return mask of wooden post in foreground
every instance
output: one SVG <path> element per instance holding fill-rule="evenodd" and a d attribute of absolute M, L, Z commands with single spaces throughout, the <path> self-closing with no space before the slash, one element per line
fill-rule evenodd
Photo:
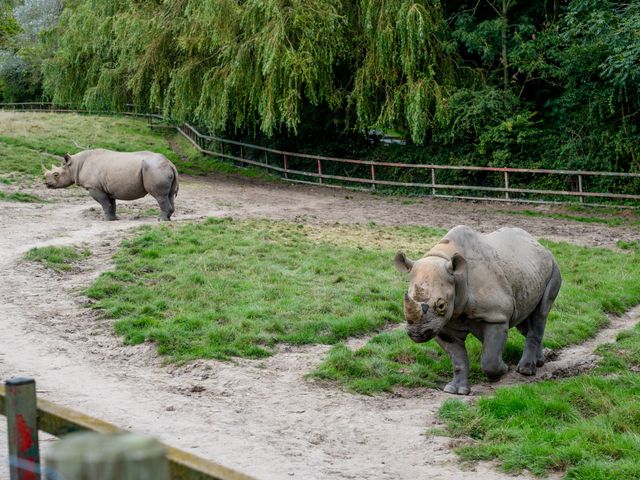
<path fill-rule="evenodd" d="M 40 465 L 38 435 L 35 380 L 28 378 L 13 378 L 5 382 L 6 392 L 6 413 L 8 429 L 10 480 L 40 480 Z"/>
<path fill-rule="evenodd" d="M 169 470 L 164 445 L 151 437 L 130 433 L 104 434 L 92 432 L 82 432 L 69 435 L 53 444 L 45 456 L 45 480 L 169 480 Z"/>

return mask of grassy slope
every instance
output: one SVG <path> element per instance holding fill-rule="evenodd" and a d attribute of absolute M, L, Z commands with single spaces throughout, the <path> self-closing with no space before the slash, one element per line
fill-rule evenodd
<path fill-rule="evenodd" d="M 142 150 L 152 150 L 166 155 L 176 161 L 177 157 L 171 150 L 165 138 L 160 134 L 149 129 L 144 121 L 128 117 L 88 116 L 74 114 L 16 113 L 0 111 L 0 182 L 4 184 L 12 184 L 14 188 L 32 184 L 41 174 L 40 162 L 44 161 L 48 168 L 57 161 L 41 152 L 62 156 L 67 152 L 74 154 L 82 149 L 74 145 L 74 141 L 83 147 L 104 148 L 127 151 Z M 36 201 L 22 192 L 7 193 L 0 192 L 0 199 L 16 201 Z"/>
<path fill-rule="evenodd" d="M 74 114 L 27 113 L 0 112 L 0 122 L 3 126 L 0 132 L 0 142 L 38 152 L 46 152 L 61 156 L 68 152 L 72 154 L 87 148 L 104 148 L 124 151 L 151 150 L 176 159 L 163 135 L 148 128 L 146 121 L 129 117 L 101 116 L 94 116 Z M 39 159 L 32 159 L 26 155 L 19 164 L 25 164 L 31 167 L 28 173 L 36 174 L 40 172 Z M 1 171 L 16 171 L 17 164 L 8 164 L 3 161 L 0 166 Z"/>
<path fill-rule="evenodd" d="M 226 172 L 239 171 L 228 163 L 217 161 L 211 157 L 204 157 L 182 136 L 172 131 L 149 128 L 145 120 L 129 117 L 39 113 L 16 113 L 0 111 L 0 122 L 3 126 L 0 132 L 0 174 L 14 173 L 18 172 L 31 175 L 40 175 L 40 151 L 62 156 L 67 152 L 72 154 L 86 148 L 104 148 L 123 151 L 149 150 L 163 154 L 175 163 L 181 173 L 199 175 L 215 171 Z M 246 175 L 264 177 L 264 173 L 258 169 L 241 169 Z M 176 154 L 172 149 L 168 140 L 177 145 L 182 155 Z M 47 165 L 52 162 L 52 158 L 42 157 Z"/>
<path fill-rule="evenodd" d="M 239 169 L 226 162 L 203 156 L 183 137 L 176 132 L 150 129 L 145 120 L 129 117 L 39 113 L 17 113 L 0 111 L 0 183 L 19 186 L 30 183 L 41 175 L 40 162 L 44 161 L 48 167 L 57 161 L 41 152 L 62 156 L 66 152 L 73 154 L 85 148 L 104 148 L 123 151 L 149 150 L 163 154 L 176 164 L 179 173 L 201 175 L 212 172 L 230 173 L 239 172 L 245 176 L 271 181 L 276 178 L 259 169 Z M 0 200 L 19 201 L 39 201 L 20 192 L 11 194 L 0 191 Z M 180 154 L 173 151 L 169 141 L 176 146 Z"/>

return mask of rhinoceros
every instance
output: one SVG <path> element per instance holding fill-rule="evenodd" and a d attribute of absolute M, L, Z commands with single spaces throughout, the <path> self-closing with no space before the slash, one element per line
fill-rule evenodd
<path fill-rule="evenodd" d="M 174 200 L 178 190 L 178 174 L 175 165 L 161 154 L 146 151 L 136 152 L 119 152 L 101 149 L 83 151 L 73 155 L 65 154 L 60 167 L 53 166 L 48 171 L 42 163 L 42 168 L 48 188 L 64 188 L 76 184 L 87 189 L 90 195 L 103 207 L 105 220 L 116 220 L 116 200 L 132 200 L 141 198 L 149 194 L 155 198 L 161 210 L 160 220 L 169 221 L 174 211 Z"/>
<path fill-rule="evenodd" d="M 466 226 L 457 226 L 449 231 L 424 257 L 412 262 L 401 251 L 395 255 L 395 265 L 400 272 L 410 272 L 410 284 L 404 299 L 404 313 L 409 337 L 418 344 L 433 339 L 450 355 L 454 372 L 453 380 L 443 388 L 448 393 L 465 395 L 470 393 L 468 378 L 469 364 L 465 343 L 469 332 L 482 342 L 481 368 L 490 380 L 496 381 L 509 370 L 502 357 L 509 327 L 516 327 L 526 338 L 523 353 L 516 370 L 523 375 L 535 375 L 537 367 L 544 365 L 543 338 L 547 317 L 561 286 L 562 280 L 558 265 L 552 254 L 524 230 L 517 228 L 503 228 L 488 234 L 481 234 Z"/>

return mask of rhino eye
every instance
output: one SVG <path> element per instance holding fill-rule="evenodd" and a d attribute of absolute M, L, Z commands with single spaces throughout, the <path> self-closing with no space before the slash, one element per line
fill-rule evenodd
<path fill-rule="evenodd" d="M 436 303 L 435 306 L 435 310 L 438 315 L 441 315 L 445 313 L 447 304 L 446 303 L 443 299 L 439 299 Z"/>

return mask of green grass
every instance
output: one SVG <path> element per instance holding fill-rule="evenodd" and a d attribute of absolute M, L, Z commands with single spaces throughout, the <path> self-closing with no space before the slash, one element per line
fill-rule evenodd
<path fill-rule="evenodd" d="M 125 151 L 150 150 L 170 156 L 175 157 L 163 135 L 149 129 L 145 120 L 127 117 L 66 114 L 7 112 L 0 111 L 0 122 L 3 126 L 0 136 L 0 141 L 10 146 L 20 147 L 39 152 L 47 152 L 61 156 L 67 153 L 75 153 L 86 148 L 104 148 Z M 39 160 L 22 159 L 25 163 L 34 164 L 31 173 L 40 173 Z M 50 158 L 47 164 L 52 163 Z"/>
<path fill-rule="evenodd" d="M 619 314 L 640 302 L 640 250 L 632 250 L 628 253 L 619 253 L 603 248 L 590 248 L 544 241 L 545 245 L 553 252 L 559 263 L 563 277 L 563 286 L 550 314 L 545 335 L 545 346 L 555 349 L 582 342 L 596 334 L 607 322 L 607 313 Z M 335 346 L 312 375 L 317 378 L 338 381 L 351 390 L 366 394 L 392 390 L 394 386 L 435 386 L 450 380 L 452 369 L 449 359 L 434 342 L 418 345 L 412 342 L 403 330 L 380 333 L 361 348 L 353 351 L 343 344 Z M 525 340 L 516 329 L 511 329 L 504 353 L 504 358 L 511 366 L 518 363 Z M 480 343 L 470 336 L 467 343 L 471 364 L 470 381 L 476 382 L 484 378 L 479 367 Z"/>
<path fill-rule="evenodd" d="M 621 240 L 616 243 L 617 247 L 623 250 L 640 250 L 640 241 L 623 241 Z"/>
<path fill-rule="evenodd" d="M 550 212 L 531 210 L 504 210 L 501 212 L 505 213 L 533 217 L 539 217 L 559 219 L 592 224 L 597 223 L 613 227 L 618 226 L 625 226 L 636 227 L 640 226 L 640 217 L 635 212 L 627 210 L 605 209 L 592 208 L 585 210 L 589 207 L 573 207 L 569 204 L 566 208 L 571 211 L 583 213 L 589 213 L 589 215 L 575 215 L 559 212 Z"/>
<path fill-rule="evenodd" d="M 82 259 L 90 256 L 90 251 L 84 248 L 70 247 L 65 246 L 63 247 L 50 246 L 48 247 L 38 247 L 30 249 L 24 256 L 26 260 L 40 263 L 47 267 L 57 271 L 69 271 L 73 269 L 75 264 Z"/>
<path fill-rule="evenodd" d="M 452 370 L 448 358 L 434 342 L 420 345 L 413 343 L 402 330 L 381 332 L 360 349 L 350 350 L 341 340 L 377 331 L 386 326 L 402 322 L 402 299 L 408 278 L 394 270 L 392 260 L 395 250 L 404 248 L 413 258 L 428 250 L 445 232 L 415 227 L 346 226 L 316 227 L 279 222 L 209 221 L 202 225 L 146 227 L 137 239 L 126 242 L 116 258 L 116 270 L 103 274 L 87 292 L 107 315 L 118 320 L 116 329 L 128 342 L 157 341 L 160 352 L 178 360 L 197 358 L 257 357 L 271 354 L 277 343 L 305 344 L 320 343 L 336 344 L 313 376 L 338 381 L 351 390 L 367 393 L 390 390 L 395 386 L 433 386 L 449 379 Z M 557 256 L 565 281 L 549 320 L 545 345 L 556 349 L 586 340 L 607 324 L 607 313 L 619 313 L 640 302 L 640 252 L 619 253 L 607 249 L 579 247 L 564 243 L 544 242 Z M 512 330 L 505 351 L 505 360 L 514 365 L 518 361 L 524 344 L 520 334 Z M 468 343 L 474 382 L 482 378 L 478 365 L 479 343 L 471 338 Z"/>
<path fill-rule="evenodd" d="M 339 226 L 322 228 L 281 222 L 220 220 L 210 219 L 203 224 L 145 227 L 136 239 L 125 242 L 116 257 L 116 270 L 102 274 L 86 293 L 107 316 L 117 319 L 116 329 L 130 344 L 150 340 L 157 342 L 159 351 L 177 361 L 196 358 L 261 357 L 271 354 L 277 343 L 301 344 L 324 343 L 332 344 L 350 337 L 366 334 L 403 320 L 401 299 L 405 288 L 404 279 L 394 273 L 393 262 L 394 248 L 405 238 L 417 243 L 434 243 L 442 232 L 423 228 L 409 229 L 400 239 L 394 229 L 364 226 L 349 228 Z"/>
<path fill-rule="evenodd" d="M 640 475 L 640 405 L 638 398 L 640 385 L 640 324 L 632 330 L 620 333 L 617 342 L 600 347 L 599 352 L 603 357 L 599 367 L 590 374 L 559 381 L 545 381 L 530 385 L 497 389 L 495 396 L 482 398 L 471 405 L 452 399 L 444 403 L 439 413 L 452 435 L 471 437 L 474 441 L 456 449 L 464 460 L 498 460 L 505 471 L 518 472 L 527 469 L 540 476 L 552 471 L 565 471 L 565 478 L 585 480 L 638 479 Z"/>
<path fill-rule="evenodd" d="M 11 112 L 0 111 L 0 123 L 2 127 L 0 134 L 0 175 L 18 173 L 29 176 L 37 176 L 41 175 L 40 160 L 43 159 L 48 169 L 55 160 L 40 153 L 46 152 L 60 156 L 90 148 L 103 148 L 121 151 L 133 151 L 148 150 L 163 154 L 175 164 L 181 174 L 203 175 L 211 172 L 228 173 L 238 173 L 244 176 L 273 181 L 277 178 L 258 168 L 237 168 L 230 163 L 201 155 L 181 134 L 164 130 L 155 130 L 148 127 L 146 120 L 128 117 L 69 114 Z M 172 150 L 169 140 L 178 146 L 178 153 Z"/>
<path fill-rule="evenodd" d="M 0 174 L 2 174 L 2 183 L 9 184 L 17 183 L 27 177 L 32 177 L 41 174 L 40 160 L 43 160 L 49 168 L 53 159 L 44 155 L 37 151 L 24 146 L 13 145 L 0 140 Z"/>
<path fill-rule="evenodd" d="M 19 192 L 15 192 L 8 194 L 0 191 L 0 200 L 7 201 L 17 202 L 34 203 L 44 203 L 45 201 L 41 198 L 35 195 Z"/>

